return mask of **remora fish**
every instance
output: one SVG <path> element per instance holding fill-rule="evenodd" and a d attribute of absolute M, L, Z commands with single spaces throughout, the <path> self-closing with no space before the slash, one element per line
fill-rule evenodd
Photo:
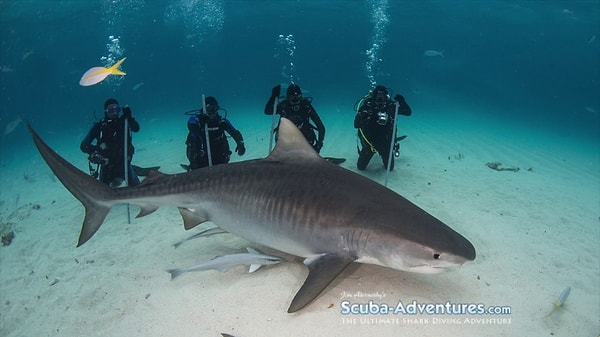
<path fill-rule="evenodd" d="M 177 248 L 184 243 L 190 240 L 203 237 L 209 237 L 215 235 L 227 233 L 227 232 L 218 227 L 214 227 L 202 231 L 189 237 L 178 242 L 174 244 L 174 247 Z"/>
<path fill-rule="evenodd" d="M 171 279 L 174 279 L 184 273 L 188 272 L 212 270 L 224 271 L 232 267 L 240 265 L 250 265 L 249 274 L 254 272 L 264 265 L 271 265 L 279 263 L 284 260 L 281 257 L 264 254 L 257 251 L 249 247 L 247 249 L 248 253 L 233 254 L 216 257 L 207 262 L 184 268 L 166 270 L 171 274 Z"/>
<path fill-rule="evenodd" d="M 78 243 L 78 247 L 89 240 L 100 227 L 111 207 L 120 203 L 134 203 L 141 207 L 138 217 L 152 213 L 161 205 L 178 206 L 186 230 L 206 221 L 211 221 L 228 232 L 250 241 L 290 254 L 306 258 L 304 262 L 309 268 L 308 277 L 293 299 L 288 312 L 298 311 L 318 296 L 332 280 L 352 262 L 368 263 L 400 270 L 425 273 L 436 273 L 475 259 L 476 253 L 472 244 L 465 238 L 437 219 L 395 192 L 367 178 L 328 162 L 319 157 L 292 122 L 281 117 L 277 145 L 267 158 L 213 166 L 175 175 L 152 174 L 138 186 L 113 189 L 89 176 L 69 163 L 47 146 L 28 124 L 35 143 L 42 156 L 60 181 L 85 206 L 85 216 Z"/>

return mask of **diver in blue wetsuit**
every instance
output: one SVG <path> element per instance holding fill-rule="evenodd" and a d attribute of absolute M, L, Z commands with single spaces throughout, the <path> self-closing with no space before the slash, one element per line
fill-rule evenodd
<path fill-rule="evenodd" d="M 189 163 L 188 170 L 209 166 L 208 155 L 209 148 L 213 165 L 228 163 L 230 159 L 231 152 L 225 131 L 235 140 L 237 146 L 235 150 L 240 157 L 245 154 L 246 150 L 241 132 L 235 128 L 229 120 L 219 114 L 220 107 L 217 101 L 214 97 L 210 96 L 205 99 L 206 112 L 201 108 L 198 113 L 191 116 L 188 120 L 187 124 L 189 132 L 186 141 L 186 153 Z M 207 139 L 205 131 L 207 131 L 208 135 L 209 147 L 206 143 Z"/>

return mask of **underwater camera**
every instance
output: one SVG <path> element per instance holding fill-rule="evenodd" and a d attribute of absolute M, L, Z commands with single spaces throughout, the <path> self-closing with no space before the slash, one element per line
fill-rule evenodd
<path fill-rule="evenodd" d="M 388 115 L 386 112 L 380 111 L 377 114 L 377 123 L 381 125 L 386 125 L 388 121 Z"/>

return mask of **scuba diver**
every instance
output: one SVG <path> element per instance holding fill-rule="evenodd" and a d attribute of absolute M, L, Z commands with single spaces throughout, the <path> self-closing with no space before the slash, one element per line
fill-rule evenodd
<path fill-rule="evenodd" d="M 360 170 L 365 170 L 368 164 L 375 153 L 379 152 L 385 168 L 391 170 L 395 167 L 393 157 L 388 167 L 389 154 L 392 149 L 392 138 L 396 133 L 394 129 L 396 112 L 396 101 L 398 104 L 398 114 L 409 116 L 413 113 L 402 95 L 396 94 L 394 97 L 395 102 L 391 100 L 387 88 L 383 86 L 378 85 L 355 104 L 355 109 L 357 113 L 354 120 L 354 127 L 358 129 L 358 137 L 360 141 L 360 147 L 357 145 L 359 156 L 356 167 Z M 394 138 L 394 144 L 393 149 L 395 157 L 399 157 L 399 141 L 407 136 L 402 136 Z"/>
<path fill-rule="evenodd" d="M 292 83 L 287 89 L 287 95 L 286 99 L 276 105 L 276 113 L 292 121 L 300 130 L 308 142 L 318 154 L 323 146 L 325 134 L 325 127 L 316 111 L 311 104 L 311 99 L 303 97 L 301 89 L 297 84 Z M 281 89 L 281 84 L 272 88 L 272 94 L 265 106 L 264 113 L 268 115 L 273 115 L 274 111 L 274 105 L 279 97 Z M 314 133 L 316 129 L 318 136 Z"/>
<path fill-rule="evenodd" d="M 246 150 L 241 132 L 237 130 L 227 118 L 219 114 L 220 107 L 217 101 L 214 97 L 210 96 L 205 99 L 204 104 L 206 111 L 202 108 L 192 111 L 193 115 L 188 119 L 187 126 L 189 131 L 186 141 L 186 154 L 190 163 L 189 166 L 181 165 L 189 171 L 199 168 L 212 165 L 228 163 L 232 153 L 225 132 L 227 132 L 235 141 L 237 145 L 235 150 L 239 156 L 245 155 Z M 211 155 L 210 160 L 208 155 L 209 151 Z M 208 137 L 205 135 L 208 131 Z"/>
<path fill-rule="evenodd" d="M 88 154 L 90 173 L 93 177 L 114 188 L 121 186 L 125 181 L 128 186 L 134 186 L 139 184 L 139 179 L 131 165 L 131 161 L 135 150 L 131 140 L 131 132 L 139 132 L 140 126 L 131 113 L 131 109 L 127 106 L 121 107 L 116 99 L 110 98 L 104 102 L 104 118 L 94 124 L 80 145 L 81 151 Z M 125 179 L 125 149 L 127 152 L 127 172 L 128 180 Z M 127 136 L 127 144 L 125 144 L 125 136 Z M 118 115 L 122 111 L 124 115 Z M 127 121 L 127 129 L 124 128 Z M 96 164 L 95 169 L 92 164 Z"/>

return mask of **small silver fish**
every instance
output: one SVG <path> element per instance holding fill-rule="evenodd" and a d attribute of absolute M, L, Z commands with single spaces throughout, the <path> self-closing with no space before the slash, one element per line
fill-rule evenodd
<path fill-rule="evenodd" d="M 596 40 L 596 35 L 592 35 L 588 41 L 587 43 L 590 44 Z"/>
<path fill-rule="evenodd" d="M 426 50 L 424 53 L 424 55 L 430 57 L 439 56 L 444 57 L 444 54 L 443 54 L 445 50 L 440 51 L 432 50 Z"/>
<path fill-rule="evenodd" d="M 4 135 L 7 135 L 13 132 L 19 125 L 23 120 L 20 117 L 8 123 L 4 131 Z"/>
<path fill-rule="evenodd" d="M 219 234 L 228 233 L 228 232 L 218 227 L 214 227 L 202 231 L 189 237 L 178 242 L 174 244 L 175 249 L 176 248 L 180 246 L 180 245 L 190 240 L 203 237 L 208 237 Z"/>
<path fill-rule="evenodd" d="M 233 254 L 222 256 L 218 256 L 207 262 L 185 268 L 167 270 L 171 275 L 172 280 L 184 273 L 196 271 L 215 270 L 224 271 L 234 266 L 241 265 L 250 265 L 249 274 L 257 270 L 263 265 L 271 265 L 279 263 L 284 260 L 281 257 L 263 254 L 252 248 L 247 248 L 248 253 Z"/>
<path fill-rule="evenodd" d="M 563 306 L 571 291 L 571 287 L 567 286 L 560 295 L 558 299 L 554 304 L 553 302 L 553 306 L 552 310 L 544 317 L 546 318 L 550 316 L 556 311 Z"/>
<path fill-rule="evenodd" d="M 15 72 L 16 70 L 16 69 L 9 65 L 0 65 L 0 72 L 7 73 Z"/>
<path fill-rule="evenodd" d="M 144 82 L 140 82 L 132 86 L 132 90 L 135 91 L 141 88 L 144 84 Z"/>

